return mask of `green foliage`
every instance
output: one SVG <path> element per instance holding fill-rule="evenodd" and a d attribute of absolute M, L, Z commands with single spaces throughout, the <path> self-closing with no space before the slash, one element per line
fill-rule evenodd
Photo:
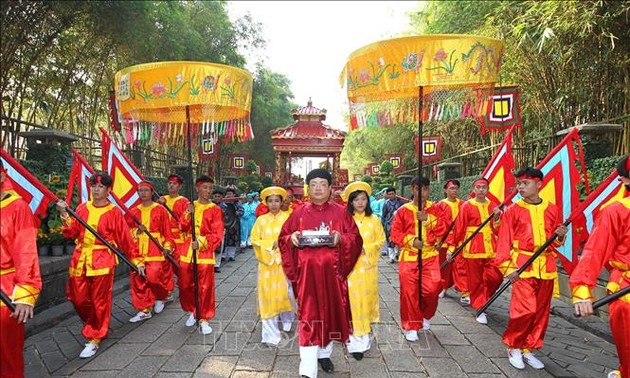
<path fill-rule="evenodd" d="M 265 176 L 265 177 L 262 178 L 261 183 L 263 186 L 263 188 L 265 188 L 273 185 L 273 179 L 270 177 Z"/>
<path fill-rule="evenodd" d="M 387 161 L 383 161 L 380 166 L 380 171 L 379 171 L 381 176 L 385 176 L 386 177 L 390 175 L 394 169 L 394 167 L 392 163 L 390 161 L 386 160 Z"/>
<path fill-rule="evenodd" d="M 612 156 L 608 157 L 592 160 L 590 166 L 587 167 L 587 171 L 589 178 L 589 183 L 592 190 L 593 190 L 606 178 L 614 171 L 615 171 L 618 163 L 622 156 Z"/>
<path fill-rule="evenodd" d="M 248 189 L 251 192 L 259 192 L 263 189 L 263 185 L 261 182 L 257 181 L 254 181 L 249 184 Z"/>
<path fill-rule="evenodd" d="M 368 175 L 364 175 L 363 177 L 362 175 L 361 181 L 365 182 L 369 184 L 370 184 L 374 181 L 372 177 Z"/>
<path fill-rule="evenodd" d="M 250 175 L 254 173 L 256 171 L 257 165 L 255 161 L 253 160 L 248 160 L 245 165 L 245 169 Z"/>
<path fill-rule="evenodd" d="M 247 193 L 249 186 L 249 184 L 248 183 L 244 181 L 241 181 L 236 184 L 236 185 L 240 192 L 243 193 Z"/>

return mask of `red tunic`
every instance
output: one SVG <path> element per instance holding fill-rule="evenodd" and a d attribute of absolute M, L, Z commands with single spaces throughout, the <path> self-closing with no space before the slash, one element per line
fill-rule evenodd
<path fill-rule="evenodd" d="M 182 244 L 184 240 L 184 237 L 181 232 L 179 226 L 179 221 L 183 216 L 190 204 L 189 200 L 182 196 L 172 197 L 168 195 L 164 197 L 166 200 L 166 204 L 171 210 L 178 218 L 177 220 L 167 211 L 169 218 L 171 229 L 174 239 L 178 246 Z"/>
<path fill-rule="evenodd" d="M 168 293 L 171 276 L 163 274 L 166 268 L 162 265 L 170 264 L 165 258 L 157 245 L 151 241 L 144 232 L 139 232 L 137 224 L 133 220 L 133 216 L 142 223 L 161 246 L 172 250 L 176 247 L 171 232 L 169 215 L 166 209 L 156 202 L 148 206 L 139 205 L 131 209 L 127 217 L 130 226 L 138 249 L 138 257 L 133 261 L 136 265 L 141 264 L 145 265 L 146 281 L 133 271 L 130 276 L 132 303 L 137 310 L 146 311 L 155 304 L 155 300 L 164 300 Z"/>
<path fill-rule="evenodd" d="M 199 247 L 197 251 L 197 260 L 199 279 L 199 302 L 201 314 L 195 314 L 198 319 L 206 320 L 213 318 L 215 314 L 214 253 L 221 243 L 223 238 L 224 230 L 223 215 L 220 207 L 211 202 L 203 205 L 195 200 L 195 232 Z M 193 312 L 195 308 L 192 255 L 191 244 L 192 240 L 191 227 L 191 215 L 186 212 L 180 220 L 180 228 L 185 235 L 185 240 L 180 251 L 180 268 L 178 284 L 180 291 L 180 303 L 184 311 Z"/>
<path fill-rule="evenodd" d="M 459 254 L 452 263 L 447 265 L 444 269 L 441 269 L 442 281 L 442 288 L 445 290 L 449 288 L 454 284 L 456 289 L 464 296 L 468 295 L 467 268 L 467 261 Z M 455 202 L 447 199 L 443 199 L 435 205 L 440 207 L 446 222 L 451 231 L 447 235 L 440 251 L 440 265 L 446 260 L 447 245 L 452 241 L 454 224 L 457 217 L 464 202 L 457 198 Z"/>
<path fill-rule="evenodd" d="M 510 304 L 510 316 L 506 330 L 503 336 L 503 341 L 509 348 L 532 349 L 541 349 L 548 324 L 554 279 L 557 275 L 553 249 L 551 247 L 542 254 L 520 275 L 521 279 L 512 285 L 512 296 Z M 523 265 L 539 247 L 543 245 L 555 231 L 562 221 L 560 209 L 543 198 L 539 204 L 529 204 L 521 199 L 509 207 L 502 216 L 497 245 L 497 255 L 493 263 L 504 275 L 508 275 Z M 555 246 L 562 244 L 556 240 Z"/>
<path fill-rule="evenodd" d="M 34 225 L 33 216 L 26 202 L 17 195 L 13 194 L 0 201 L 0 285 L 3 292 L 12 299 L 13 303 L 22 303 L 34 306 L 42 286 L 37 251 L 36 241 L 37 231 Z M 15 318 L 11 318 L 11 311 L 0 301 L 0 355 L 2 363 L 2 376 L 23 377 L 23 366 L 24 324 L 19 324 Z"/>
<path fill-rule="evenodd" d="M 106 337 L 111 317 L 112 293 L 115 266 L 118 262 L 118 257 L 106 247 L 92 233 L 88 231 L 76 220 L 69 217 L 65 220 L 62 229 L 64 236 L 75 239 L 76 247 L 70 263 L 69 276 L 66 293 L 67 298 L 73 305 L 84 323 L 82 334 L 87 340 L 97 342 Z M 91 200 L 79 205 L 76 210 L 77 215 L 98 232 L 106 240 L 123 252 L 132 261 L 138 258 L 137 249 L 132 239 L 130 231 L 119 208 L 110 203 L 104 206 L 95 207 Z"/>
<path fill-rule="evenodd" d="M 470 199 L 462 205 L 454 227 L 452 239 L 449 239 L 449 249 L 453 251 L 487 219 L 492 213 L 496 206 L 488 200 L 485 202 L 479 202 L 475 199 Z M 494 221 L 490 221 L 463 249 L 462 254 L 466 258 L 493 258 L 495 255 L 495 237 L 494 232 L 497 225 Z"/>
<path fill-rule="evenodd" d="M 346 342 L 351 332 L 351 317 L 347 286 L 347 279 L 361 253 L 363 242 L 358 229 L 351 215 L 342 207 L 337 204 L 328 202 L 321 205 L 316 205 L 309 202 L 295 209 L 282 228 L 278 241 L 284 271 L 287 277 L 293 284 L 299 305 L 299 345 L 325 347 L 333 340 Z M 291 234 L 296 231 L 322 229 L 323 226 L 341 233 L 341 243 L 336 247 L 309 247 L 301 249 L 294 247 L 291 241 Z"/>
<path fill-rule="evenodd" d="M 422 330 L 423 319 L 431 319 L 437 310 L 438 296 L 442 288 L 438 253 L 435 246 L 443 237 L 447 229 L 446 221 L 440 208 L 427 201 L 424 209 L 428 214 L 428 220 L 422 223 L 422 239 L 424 243 L 422 250 L 422 271 L 421 275 L 422 293 L 422 299 L 420 303 L 420 273 L 418 267 L 418 249 L 412 247 L 413 241 L 417 236 L 418 226 L 418 207 L 412 202 L 402 205 L 396 212 L 392 220 L 390 237 L 393 242 L 402 248 L 399 258 L 400 308 L 402 328 L 406 330 Z"/>
<path fill-rule="evenodd" d="M 630 285 L 630 221 L 630 197 L 626 197 L 604 208 L 597 218 L 592 232 L 584 248 L 579 262 L 571 275 L 569 282 L 572 289 L 574 301 L 583 300 L 593 300 L 592 289 L 596 284 L 599 273 L 604 265 L 611 271 L 607 288 L 610 294 Z M 630 318 L 630 293 L 609 304 L 609 311 L 610 325 L 620 361 L 621 377 L 630 376 L 630 328 L 627 323 Z"/>

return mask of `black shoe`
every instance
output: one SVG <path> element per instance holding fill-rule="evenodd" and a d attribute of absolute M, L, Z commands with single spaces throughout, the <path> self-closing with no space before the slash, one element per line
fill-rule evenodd
<path fill-rule="evenodd" d="M 233 261 L 231 262 L 235 261 L 235 258 L 234 257 L 230 257 L 229 256 L 228 261 Z"/>
<path fill-rule="evenodd" d="M 305 375 L 301 375 L 301 378 L 311 378 Z"/>
<path fill-rule="evenodd" d="M 359 361 L 363 359 L 364 355 L 362 352 L 353 352 L 352 355 L 355 360 Z"/>
<path fill-rule="evenodd" d="M 319 364 L 324 372 L 329 373 L 333 373 L 334 371 L 334 366 L 330 358 L 321 358 L 323 359 L 318 359 Z"/>
<path fill-rule="evenodd" d="M 221 271 L 220 267 L 216 267 L 215 265 L 214 269 L 215 273 L 220 273 Z"/>

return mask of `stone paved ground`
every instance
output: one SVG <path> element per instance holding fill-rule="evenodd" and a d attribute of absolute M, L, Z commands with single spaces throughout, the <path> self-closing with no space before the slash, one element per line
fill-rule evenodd
<path fill-rule="evenodd" d="M 268 348 L 260 344 L 261 324 L 256 315 L 256 262 L 250 249 L 237 256 L 238 261 L 225 264 L 217 277 L 217 316 L 211 323 L 214 333 L 206 337 L 183 325 L 185 317 L 177 302 L 168 305 L 164 312 L 140 324 L 127 323 L 135 313 L 130 304 L 128 290 L 115 297 L 109 338 L 104 340 L 96 356 L 88 360 L 77 359 L 84 341 L 80 334 L 81 323 L 77 316 L 70 317 L 59 324 L 29 337 L 25 344 L 26 377 L 64 376 L 90 377 L 297 377 L 299 358 L 297 340 L 293 331 L 286 334 L 281 348 Z M 490 327 L 475 322 L 472 309 L 459 304 L 452 292 L 442 300 L 429 332 L 422 332 L 419 343 L 405 342 L 399 327 L 399 287 L 396 266 L 381 260 L 380 267 L 381 323 L 375 325 L 373 346 L 360 363 L 349 356 L 340 345 L 336 343 L 332 359 L 335 365 L 335 374 L 319 373 L 325 377 L 541 377 L 602 377 L 617 364 L 616 351 L 611 343 L 552 314 L 544 348 L 539 353 L 547 368 L 540 372 L 529 368 L 519 372 L 509 365 L 501 338 L 507 319 L 508 296 L 502 297 L 489 311 Z"/>

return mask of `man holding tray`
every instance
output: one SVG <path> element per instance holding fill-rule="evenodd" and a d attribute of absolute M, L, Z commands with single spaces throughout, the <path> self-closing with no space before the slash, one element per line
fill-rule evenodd
<path fill-rule="evenodd" d="M 335 370 L 330 358 L 332 351 L 332 341 L 347 342 L 351 331 L 351 317 L 347 286 L 347 276 L 352 270 L 361 252 L 363 243 L 357 227 L 353 219 L 344 207 L 330 201 L 332 178 L 330 172 L 322 169 L 313 169 L 306 177 L 310 201 L 295 210 L 284 224 L 279 236 L 278 243 L 281 252 L 283 268 L 287 277 L 291 281 L 298 300 L 298 333 L 300 349 L 300 363 L 299 372 L 302 377 L 316 378 L 318 372 L 317 361 L 325 372 L 331 373 Z"/>

